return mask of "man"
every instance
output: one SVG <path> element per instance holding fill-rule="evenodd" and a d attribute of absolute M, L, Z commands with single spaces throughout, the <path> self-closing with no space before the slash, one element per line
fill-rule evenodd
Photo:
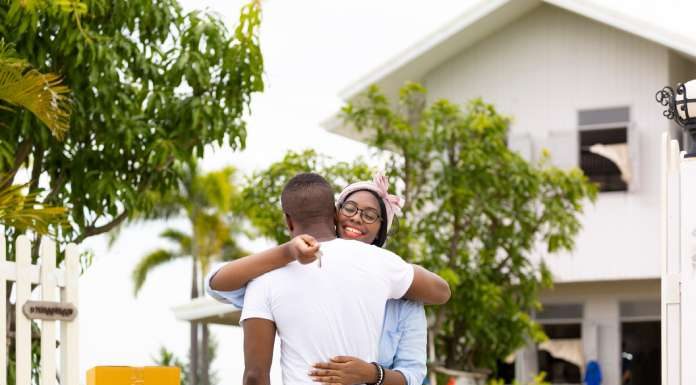
<path fill-rule="evenodd" d="M 311 236 L 321 243 L 321 260 L 305 265 L 295 262 L 256 278 L 248 286 L 241 319 L 244 331 L 245 368 L 244 379 L 245 385 L 270 384 L 269 375 L 276 329 L 281 339 L 281 363 L 283 371 L 283 384 L 289 385 L 314 383 L 308 374 L 312 364 L 328 360 L 336 354 L 356 356 L 369 362 L 375 361 L 386 301 L 391 298 L 407 298 L 432 302 L 432 286 L 437 278 L 431 273 L 419 268 L 415 269 L 391 252 L 356 241 L 335 239 L 335 207 L 331 186 L 318 174 L 299 174 L 286 184 L 281 200 L 288 227 L 293 236 L 308 234 L 308 250 L 313 248 Z M 379 379 L 380 369 L 375 365 L 375 378 Z"/>

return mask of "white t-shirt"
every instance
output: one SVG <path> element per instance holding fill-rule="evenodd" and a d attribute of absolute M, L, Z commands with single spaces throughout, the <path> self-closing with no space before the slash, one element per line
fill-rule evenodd
<path fill-rule="evenodd" d="M 318 362 L 326 362 L 336 355 L 348 355 L 360 358 L 368 362 L 376 361 L 386 300 L 403 297 L 413 281 L 414 268 L 392 252 L 354 240 L 338 239 L 322 243 L 320 249 L 323 254 L 320 268 L 317 262 L 305 265 L 294 262 L 259 277 L 250 282 L 247 288 L 241 319 L 260 318 L 274 321 L 281 341 L 281 363 L 284 385 L 315 384 L 308 375 L 311 365 Z"/>

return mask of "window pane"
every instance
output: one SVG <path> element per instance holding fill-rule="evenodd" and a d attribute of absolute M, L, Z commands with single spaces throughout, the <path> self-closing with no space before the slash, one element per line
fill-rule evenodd
<path fill-rule="evenodd" d="M 597 109 L 589 110 L 580 110 L 578 113 L 578 124 L 581 126 L 603 124 L 608 124 L 620 122 L 622 123 L 629 122 L 629 107 L 620 107 L 618 108 Z"/>
<path fill-rule="evenodd" d="M 638 301 L 634 302 L 620 302 L 620 317 L 661 317 L 661 312 L 660 303 L 656 301 Z"/>
<path fill-rule="evenodd" d="M 580 304 L 551 304 L 547 305 L 544 305 L 542 310 L 536 314 L 536 318 L 541 321 L 541 320 L 558 319 L 582 319 L 583 313 L 583 306 Z"/>

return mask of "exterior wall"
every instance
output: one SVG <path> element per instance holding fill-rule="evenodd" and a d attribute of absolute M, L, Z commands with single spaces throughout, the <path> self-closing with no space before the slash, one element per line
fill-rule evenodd
<path fill-rule="evenodd" d="M 595 205 L 587 205 L 582 229 L 573 255 L 545 256 L 558 282 L 653 278 L 659 277 L 659 134 L 670 127 L 654 97 L 655 93 L 669 82 L 669 49 L 550 5 L 541 5 L 519 19 L 454 57 L 426 75 L 423 81 L 433 98 L 445 97 L 462 104 L 476 96 L 495 104 L 499 111 L 514 118 L 511 134 L 530 134 L 534 143 L 534 152 L 538 154 L 552 132 L 564 132 L 570 135 L 577 131 L 577 111 L 583 109 L 630 106 L 632 128 L 638 133 L 641 168 L 634 170 L 640 183 L 637 190 L 629 192 L 601 193 Z M 580 151 L 575 147 L 566 151 Z"/>
<path fill-rule="evenodd" d="M 599 362 L 604 379 L 603 384 L 610 385 L 620 385 L 621 371 L 621 320 L 619 312 L 620 303 L 626 301 L 660 301 L 660 283 L 658 279 L 646 280 L 602 282 L 557 284 L 555 288 L 542 294 L 541 299 L 544 304 L 583 304 L 582 334 L 586 360 L 595 359 Z M 521 378 L 529 377 L 532 373 L 520 373 Z"/>

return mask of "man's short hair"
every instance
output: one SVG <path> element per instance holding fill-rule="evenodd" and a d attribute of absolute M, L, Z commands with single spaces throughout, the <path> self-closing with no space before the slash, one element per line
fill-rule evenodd
<path fill-rule="evenodd" d="M 293 177 L 285 186 L 281 195 L 281 204 L 284 212 L 291 217 L 294 222 L 301 225 L 306 225 L 320 223 L 333 223 L 335 215 L 335 207 L 333 190 L 329 183 L 320 175 L 313 173 L 300 173 Z"/>

